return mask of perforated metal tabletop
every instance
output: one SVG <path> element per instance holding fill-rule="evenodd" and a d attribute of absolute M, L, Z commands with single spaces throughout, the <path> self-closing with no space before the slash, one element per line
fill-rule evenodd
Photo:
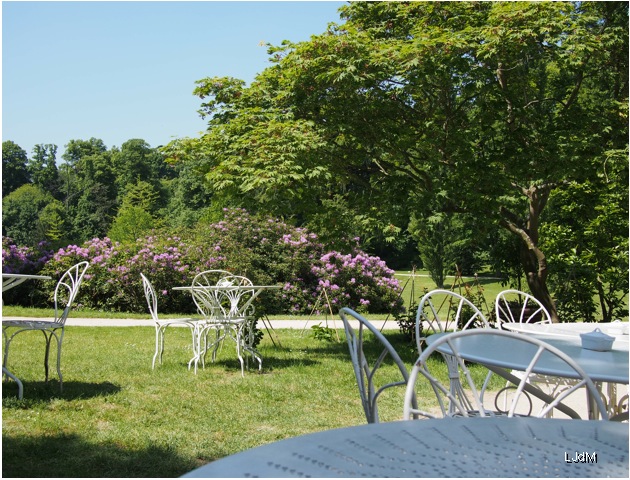
<path fill-rule="evenodd" d="M 615 422 L 525 418 L 449 418 L 383 423 L 331 430 L 283 440 L 246 451 L 212 462 L 189 473 L 183 477 L 459 477 L 615 477 L 628 478 L 628 425 Z"/>

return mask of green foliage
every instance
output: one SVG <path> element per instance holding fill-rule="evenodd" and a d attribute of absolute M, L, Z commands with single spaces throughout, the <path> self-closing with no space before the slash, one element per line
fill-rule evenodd
<path fill-rule="evenodd" d="M 177 236 L 165 229 L 152 231 L 150 235 L 122 243 L 107 239 L 93 239 L 80 246 L 72 245 L 58 251 L 43 271 L 55 278 L 79 261 L 88 260 L 91 266 L 82 286 L 82 302 L 89 308 L 117 311 L 139 312 L 147 311 L 139 273 L 147 275 L 158 292 L 161 312 L 192 312 L 193 306 L 189 296 L 171 291 L 174 286 L 190 285 L 195 274 L 208 269 L 222 269 L 246 276 L 259 285 L 282 285 L 282 290 L 265 292 L 256 302 L 256 314 L 261 316 L 267 313 L 310 313 L 326 288 L 327 297 L 335 309 L 348 305 L 366 312 L 395 312 L 401 308 L 403 302 L 399 298 L 400 288 L 393 272 L 379 259 L 368 255 L 357 249 L 353 254 L 342 255 L 337 252 L 326 253 L 316 235 L 268 216 L 254 216 L 241 209 L 225 210 L 223 220 L 210 224 L 202 224 L 193 229 L 178 229 Z"/>
<path fill-rule="evenodd" d="M 146 181 L 138 180 L 135 184 L 126 184 L 125 193 L 122 202 L 121 211 L 126 208 L 133 206 L 134 207 L 138 207 L 146 212 L 153 213 L 156 209 L 159 194 L 153 186 Z"/>
<path fill-rule="evenodd" d="M 153 217 L 143 207 L 127 204 L 120 209 L 108 233 L 108 237 L 117 242 L 126 243 L 134 242 L 153 228 L 155 223 Z"/>
<path fill-rule="evenodd" d="M 598 175 L 587 181 L 569 184 L 550 199 L 553 207 L 545 233 L 546 247 L 554 261 L 551 282 L 562 318 L 579 318 L 589 322 L 598 320 L 597 313 L 601 311 L 601 319 L 607 322 L 628 316 L 625 294 L 628 290 L 628 204 L 628 150 L 607 152 L 599 161 L 600 167 Z"/>
<path fill-rule="evenodd" d="M 62 203 L 57 200 L 53 200 L 44 207 L 39 214 L 39 228 L 42 232 L 38 234 L 38 237 L 42 237 L 49 241 L 50 245 L 54 248 L 58 248 L 67 244 L 68 240 L 68 226 L 64 217 L 66 213 Z"/>
<path fill-rule="evenodd" d="M 2 203 L 2 214 L 3 234 L 14 239 L 17 244 L 30 246 L 35 245 L 43 239 L 42 232 L 40 228 L 40 214 L 48 204 L 52 203 L 54 199 L 50 194 L 39 187 L 31 184 L 25 184 L 3 198 Z"/>
<path fill-rule="evenodd" d="M 27 167 L 28 158 L 25 151 L 12 141 L 6 141 L 2 143 L 2 196 L 4 197 L 19 187 L 29 182 L 29 175 Z"/>
<path fill-rule="evenodd" d="M 259 75 L 249 88 L 236 79 L 217 78 L 201 80 L 196 94 L 205 100 L 201 111 L 210 117 L 208 133 L 177 150 L 195 151 L 195 158 L 205 158 L 207 178 L 217 196 L 236 203 L 249 195 L 279 213 L 295 216 L 295 211 L 322 224 L 309 206 L 314 205 L 329 218 L 341 211 L 341 222 L 328 228 L 342 237 L 348 224 L 370 236 L 389 223 L 391 233 L 404 230 L 414 209 L 424 221 L 467 211 L 480 224 L 500 225 L 519 240 L 518 257 L 531 291 L 556 315 L 546 283 L 549 273 L 548 260 L 541 247 L 541 226 L 550 194 L 566 182 L 581 181 L 593 175 L 592 159 L 607 149 L 622 148 L 627 142 L 627 122 L 628 32 L 626 4 L 490 2 L 355 2 L 341 9 L 346 23 L 298 44 L 288 43 L 268 49 L 275 64 Z M 464 244 L 476 230 L 465 229 L 454 238 L 443 231 L 441 236 L 452 241 L 425 258 L 429 264 L 447 260 L 446 246 L 455 248 L 476 266 L 473 252 L 480 246 Z M 371 211 L 375 203 L 407 207 L 384 209 L 390 220 L 385 222 Z M 436 236 L 445 222 L 431 223 Z M 283 204 L 277 196 L 280 190 L 291 205 Z M 353 205 L 354 212 L 343 211 L 345 205 Z M 367 228 L 355 220 L 367 218 Z M 335 188 L 331 192 L 330 178 L 335 178 Z M 292 181 L 302 182 L 298 190 Z"/>
<path fill-rule="evenodd" d="M 37 144 L 33 150 L 33 156 L 28 162 L 27 168 L 33 183 L 42 189 L 56 196 L 58 192 L 60 179 L 58 169 L 56 163 L 56 158 L 57 146 L 53 144 Z"/>
<path fill-rule="evenodd" d="M 311 328 L 313 331 L 313 337 L 318 340 L 328 342 L 334 342 L 335 330 L 331 328 L 326 326 L 322 328 L 321 324 L 311 326 Z"/>

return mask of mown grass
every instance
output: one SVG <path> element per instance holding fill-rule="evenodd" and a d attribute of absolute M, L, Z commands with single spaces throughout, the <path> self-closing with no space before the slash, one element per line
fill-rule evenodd
<path fill-rule="evenodd" d="M 340 330 L 341 343 L 315 339 L 312 332 L 286 329 L 277 331 L 283 347 L 275 347 L 266 335 L 260 346 L 264 361 L 262 375 L 251 369 L 242 379 L 232 343 L 226 342 L 215 363 L 210 363 L 196 375 L 186 367 L 191 354 L 188 329 L 173 328 L 168 333 L 163 365 L 151 370 L 154 342 L 154 329 L 146 327 L 67 327 L 63 344 L 62 369 L 64 384 L 62 393 L 53 368 L 51 381 L 44 383 L 43 358 L 43 337 L 33 332 L 19 334 L 11 345 L 9 367 L 24 382 L 24 399 L 18 400 L 15 382 L 3 380 L 3 477 L 175 477 L 215 459 L 266 443 L 311 432 L 365 423 L 344 336 Z M 402 412 L 404 389 L 398 387 L 387 392 L 380 401 L 380 414 L 383 421 L 400 419 Z M 388 336 L 410 367 L 418 354 L 399 333 L 388 332 Z M 435 404 L 435 399 L 428 386 L 422 391 L 420 400 L 425 409 Z M 395 366 L 387 364 L 382 378 L 397 378 Z"/>
<path fill-rule="evenodd" d="M 215 363 L 209 363 L 197 375 L 186 369 L 191 353 L 188 329 L 173 328 L 168 331 L 163 365 L 151 370 L 154 342 L 154 329 L 145 327 L 84 327 L 68 326 L 63 344 L 62 367 L 64 386 L 61 393 L 53 366 L 50 382 L 44 383 L 43 360 L 43 336 L 33 332 L 19 334 L 11 345 L 9 367 L 24 382 L 24 399 L 17 400 L 17 386 L 11 381 L 3 379 L 3 477 L 169 477 L 178 476 L 215 459 L 263 444 L 306 433 L 366 423 L 342 330 L 338 331 L 341 342 L 318 340 L 310 330 L 276 330 L 282 347 L 274 345 L 267 334 L 259 347 L 264 359 L 262 375 L 252 369 L 242 378 L 232 343 L 226 342 Z M 387 390 L 380 398 L 379 411 L 382 422 L 401 419 L 404 388 Z M 400 271 L 399 280 L 405 286 L 403 297 L 407 305 L 435 285 L 424 271 L 412 279 Z M 399 332 L 388 330 L 386 334 L 409 367 L 417 357 L 416 349 Z M 81 310 L 71 312 L 73 317 L 149 319 L 149 315 Z M 3 316 L 52 317 L 52 310 L 3 306 Z M 421 390 L 419 401 L 423 409 L 435 408 L 435 396 L 428 386 Z M 477 281 L 490 300 L 501 289 L 495 279 Z M 379 374 L 379 383 L 399 378 L 395 365 L 388 364 Z M 337 316 L 326 325 L 341 328 L 341 322 Z M 311 319 L 330 320 L 332 315 L 312 315 Z M 273 315 L 272 319 L 295 318 L 288 315 Z M 370 315 L 370 319 L 385 319 L 388 315 Z M 375 343 L 372 350 L 377 354 L 381 351 Z"/>

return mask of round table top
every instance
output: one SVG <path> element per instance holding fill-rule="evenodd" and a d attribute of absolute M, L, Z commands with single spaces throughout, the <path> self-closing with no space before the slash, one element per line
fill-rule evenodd
<path fill-rule="evenodd" d="M 41 275 L 21 274 L 3 273 L 2 275 L 3 279 L 14 279 L 12 278 L 21 279 L 36 279 L 47 280 L 52 278 L 49 276 Z"/>
<path fill-rule="evenodd" d="M 279 441 L 223 458 L 187 473 L 183 477 L 367 477 L 559 477 L 615 477 L 628 478 L 628 426 L 617 422 L 566 420 L 542 418 L 469 417 L 405 421 L 363 425 L 320 432 Z"/>
<path fill-rule="evenodd" d="M 207 290 L 252 290 L 279 289 L 283 287 L 279 285 L 199 285 L 195 286 L 189 285 L 191 286 L 185 286 L 173 287 L 172 290 L 192 290 L 195 288 Z"/>
<path fill-rule="evenodd" d="M 628 327 L 628 322 L 596 323 L 548 323 L 544 324 L 540 323 L 534 324 L 513 322 L 501 323 L 501 328 L 512 331 L 529 334 L 541 334 L 547 336 L 553 336 L 575 338 L 579 338 L 580 333 L 586 333 L 591 332 L 597 328 L 607 335 L 611 335 L 615 337 L 615 342 L 629 342 Z"/>
<path fill-rule="evenodd" d="M 535 337 L 557 348 L 573 359 L 590 377 L 594 381 L 609 382 L 625 384 L 629 384 L 629 343 L 614 343 L 611 351 L 595 351 L 582 348 L 580 338 L 549 336 L 541 334 Z M 456 347 L 463 359 L 477 363 L 515 370 L 524 371 L 530 363 L 537 348 L 533 345 L 524 343 L 509 337 L 494 335 L 474 335 L 455 339 Z M 534 368 L 534 373 L 570 378 L 576 378 L 576 372 L 565 363 L 555 356 L 547 355 L 540 359 Z M 440 333 L 429 336 L 426 341 L 429 346 L 447 333 Z M 436 349 L 442 353 L 450 354 L 451 350 L 446 342 Z"/>
<path fill-rule="evenodd" d="M 42 275 L 18 274 L 3 273 L 2 276 L 3 280 L 2 289 L 3 292 L 8 290 L 22 283 L 26 280 L 49 280 L 53 277 Z"/>

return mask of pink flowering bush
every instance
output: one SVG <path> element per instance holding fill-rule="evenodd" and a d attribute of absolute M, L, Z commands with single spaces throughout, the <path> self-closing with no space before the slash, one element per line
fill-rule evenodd
<path fill-rule="evenodd" d="M 264 292 L 255 303 L 258 315 L 282 313 L 309 314 L 315 309 L 322 311 L 327 310 L 324 288 L 335 313 L 343 305 L 365 312 L 399 312 L 403 306 L 399 298 L 400 288 L 391 270 L 377 257 L 370 256 L 356 248 L 352 254 L 327 252 L 314 233 L 287 224 L 275 218 L 251 215 L 243 209 L 225 209 L 221 221 L 199 225 L 192 229 L 182 229 L 175 234 L 161 229 L 132 243 L 121 244 L 106 238 L 87 241 L 81 246 L 71 245 L 57 251 L 40 272 L 56 278 L 77 262 L 88 260 L 91 266 L 84 279 L 78 299 L 82 305 L 99 310 L 135 312 L 147 312 L 140 274 L 144 273 L 152 282 L 158 295 L 158 307 L 161 313 L 192 313 L 194 305 L 188 292 L 172 291 L 175 286 L 190 285 L 195 275 L 204 270 L 221 269 L 250 278 L 254 284 L 282 284 L 282 290 Z"/>
<path fill-rule="evenodd" d="M 27 274 L 37 274 L 52 257 L 53 251 L 49 249 L 48 243 L 44 241 L 40 242 L 36 247 L 20 246 L 16 245 L 10 237 L 2 237 L 2 273 Z M 45 284 L 42 282 L 30 282 L 26 284 L 19 285 L 3 293 L 3 302 L 10 304 L 17 303 L 30 306 L 34 305 L 42 301 Z"/>
<path fill-rule="evenodd" d="M 377 257 L 370 256 L 360 251 L 346 255 L 333 251 L 321 257 L 321 263 L 313 265 L 312 269 L 313 273 L 318 279 L 317 291 L 326 288 L 328 297 L 333 306 L 337 307 L 350 306 L 360 312 L 389 312 L 398 313 L 402 311 L 403 303 L 400 294 L 401 289 L 398 282 L 394 276 L 394 271 L 388 268 L 384 261 Z"/>
<path fill-rule="evenodd" d="M 37 247 L 17 246 L 10 237 L 2 237 L 2 273 L 27 274 L 36 274 L 49 261 L 53 254 L 53 251 L 48 249 L 48 243 L 44 241 L 40 242 Z"/>

